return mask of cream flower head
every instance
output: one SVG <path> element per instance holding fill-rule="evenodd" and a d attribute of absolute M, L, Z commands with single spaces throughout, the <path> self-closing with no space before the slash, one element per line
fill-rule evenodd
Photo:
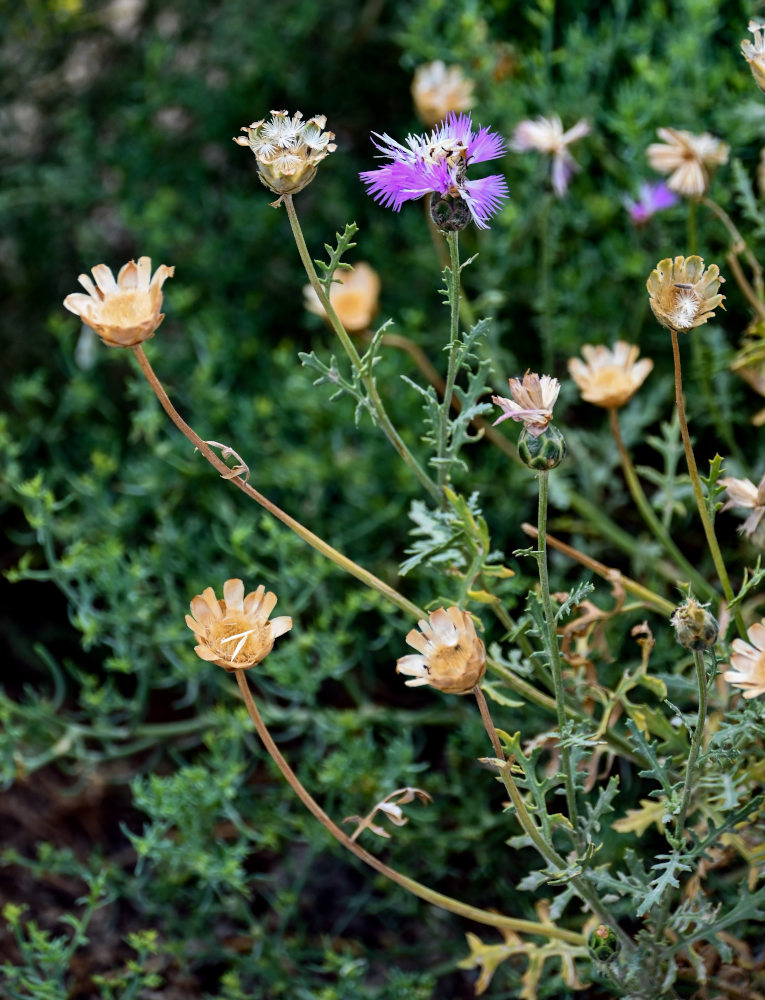
<path fill-rule="evenodd" d="M 746 39 L 741 42 L 742 54 L 747 61 L 756 83 L 761 90 L 765 92 L 765 32 L 762 24 L 754 20 L 749 20 L 748 29 L 753 35 L 753 42 Z"/>
<path fill-rule="evenodd" d="M 186 624 L 193 631 L 198 644 L 194 650 L 200 658 L 218 665 L 229 671 L 248 668 L 262 661 L 272 649 L 275 639 L 292 628 L 292 617 L 282 616 L 269 620 L 269 616 L 277 602 L 276 594 L 266 591 L 263 585 L 245 597 L 243 582 L 239 579 L 229 579 L 224 584 L 222 600 L 216 599 L 213 589 L 209 587 L 191 600 L 191 615 L 186 615 Z"/>
<path fill-rule="evenodd" d="M 532 436 L 537 437 L 543 433 L 552 420 L 553 408 L 560 391 L 560 384 L 556 378 L 546 375 L 540 376 L 527 370 L 522 380 L 515 378 L 509 380 L 509 386 L 512 399 L 498 396 L 492 396 L 492 402 L 502 408 L 503 414 L 494 422 L 494 426 L 508 419 L 523 422 L 526 429 Z"/>
<path fill-rule="evenodd" d="M 330 302 L 346 330 L 353 332 L 363 331 L 369 327 L 378 307 L 380 288 L 380 278 L 370 265 L 364 262 L 359 262 L 350 270 L 340 270 L 336 272 L 329 294 Z M 318 296 L 312 286 L 308 284 L 303 288 L 305 308 L 325 319 L 326 314 Z"/>
<path fill-rule="evenodd" d="M 714 310 L 721 305 L 724 298 L 718 291 L 725 279 L 721 277 L 717 265 L 711 265 L 705 271 L 703 259 L 698 256 L 684 257 L 679 256 L 660 261 L 647 280 L 650 306 L 660 324 L 676 331 L 686 331 L 706 323 L 714 314 Z"/>
<path fill-rule="evenodd" d="M 756 488 L 749 479 L 739 479 L 728 477 L 719 480 L 719 485 L 725 487 L 729 498 L 723 506 L 722 511 L 735 507 L 750 508 L 752 512 L 740 527 L 739 531 L 749 537 L 753 535 L 759 526 L 765 512 L 765 473 Z"/>
<path fill-rule="evenodd" d="M 749 699 L 765 693 L 765 618 L 749 627 L 747 632 L 750 643 L 738 638 L 733 640 L 731 647 L 730 669 L 723 674 L 725 680 L 743 689 L 744 698 Z"/>
<path fill-rule="evenodd" d="M 299 192 L 314 178 L 318 163 L 337 148 L 332 141 L 335 133 L 322 131 L 326 124 L 326 117 L 320 114 L 304 122 L 299 111 L 290 117 L 288 111 L 271 111 L 271 119 L 257 121 L 240 129 L 248 135 L 235 137 L 233 141 L 242 146 L 249 146 L 256 157 L 259 177 L 263 184 L 280 196 Z M 279 205 L 281 197 L 273 204 Z"/>
<path fill-rule="evenodd" d="M 568 360 L 569 373 L 579 388 L 584 400 L 604 408 L 618 408 L 624 406 L 641 385 L 653 367 L 653 361 L 647 358 L 637 361 L 640 348 L 619 340 L 611 350 L 603 345 L 593 346 L 585 343 L 581 349 L 585 362 L 576 357 Z"/>
<path fill-rule="evenodd" d="M 415 71 L 411 90 L 417 114 L 426 125 L 433 126 L 447 117 L 450 112 L 458 113 L 469 110 L 474 105 L 474 82 L 465 76 L 461 66 L 455 65 L 447 67 L 443 61 L 437 60 L 420 66 Z"/>
<path fill-rule="evenodd" d="M 707 192 L 710 180 L 710 173 L 716 166 L 727 163 L 730 146 L 708 133 L 697 135 L 687 131 L 670 128 L 658 128 L 657 133 L 663 142 L 650 144 L 646 152 L 651 167 L 661 173 L 670 175 L 667 182 L 669 188 L 683 195 L 700 198 Z"/>
<path fill-rule="evenodd" d="M 429 685 L 446 693 L 467 694 L 479 683 L 486 670 L 486 657 L 484 643 L 478 638 L 472 618 L 468 613 L 454 606 L 447 609 L 439 608 L 431 613 L 428 620 L 419 620 L 419 630 L 413 629 L 406 635 L 406 642 L 419 652 L 398 658 L 396 671 L 414 678 L 405 682 L 407 686 Z"/>
<path fill-rule="evenodd" d="M 68 310 L 81 318 L 82 322 L 93 329 L 107 345 L 119 347 L 133 347 L 152 337 L 164 318 L 161 310 L 163 297 L 161 289 L 166 279 L 174 275 L 174 266 L 160 265 L 151 277 L 151 259 L 145 256 L 123 265 L 115 281 L 112 270 L 103 263 L 92 268 L 93 279 L 83 273 L 77 278 L 88 294 L 79 292 L 68 295 L 63 303 Z"/>
<path fill-rule="evenodd" d="M 549 118 L 543 117 L 523 121 L 515 127 L 511 149 L 522 152 L 533 150 L 548 154 L 552 157 L 552 183 L 555 194 L 559 197 L 565 196 L 571 175 L 581 169 L 568 150 L 568 145 L 590 133 L 591 127 L 585 119 L 580 120 L 571 128 L 564 132 L 560 117 L 556 115 Z"/>

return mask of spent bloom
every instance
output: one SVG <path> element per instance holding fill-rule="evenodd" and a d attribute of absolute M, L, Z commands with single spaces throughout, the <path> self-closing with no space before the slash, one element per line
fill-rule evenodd
<path fill-rule="evenodd" d="M 511 149 L 522 152 L 534 150 L 551 155 L 552 159 L 551 177 L 554 192 L 559 197 L 563 197 L 566 193 L 570 177 L 580 169 L 567 147 L 576 140 L 585 136 L 592 130 L 590 125 L 584 118 L 564 133 L 560 117 L 556 115 L 550 118 L 539 117 L 534 120 L 524 120 L 515 127 Z"/>
<path fill-rule="evenodd" d="M 686 258 L 679 256 L 660 261 L 647 280 L 650 306 L 660 324 L 676 331 L 686 331 L 706 323 L 722 303 L 725 296 L 719 294 L 719 288 L 725 279 L 721 277 L 717 265 L 710 265 L 705 271 L 703 258 L 695 255 Z"/>
<path fill-rule="evenodd" d="M 674 629 L 677 642 L 685 648 L 700 651 L 709 649 L 715 645 L 719 635 L 719 626 L 717 621 L 707 608 L 689 596 L 684 602 L 675 609 L 670 617 L 670 621 Z"/>
<path fill-rule="evenodd" d="M 467 694 L 479 683 L 486 670 L 486 656 L 484 644 L 477 635 L 471 615 L 453 606 L 446 609 L 440 608 L 430 613 L 428 620 L 423 619 L 418 622 L 419 630 L 413 628 L 406 636 L 406 643 L 417 650 L 417 654 L 405 655 L 397 660 L 396 671 L 414 678 L 405 682 L 407 686 L 429 685 L 446 693 Z"/>
<path fill-rule="evenodd" d="M 271 111 L 271 119 L 257 121 L 240 129 L 248 135 L 235 137 L 233 141 L 242 146 L 249 146 L 256 158 L 259 178 L 265 186 L 280 196 L 299 192 L 314 178 L 318 163 L 337 148 L 333 141 L 334 133 L 324 130 L 327 118 L 320 114 L 304 122 L 300 111 L 291 117 L 287 111 Z M 278 205 L 281 198 L 272 204 Z"/>
<path fill-rule="evenodd" d="M 653 361 L 647 358 L 637 361 L 640 348 L 620 340 L 610 349 L 602 345 L 594 346 L 587 344 L 582 346 L 581 351 L 585 359 L 571 358 L 568 362 L 569 373 L 579 387 L 583 400 L 605 408 L 618 408 L 624 406 L 641 385 L 653 367 Z"/>
<path fill-rule="evenodd" d="M 186 625 L 193 631 L 198 644 L 194 650 L 200 658 L 218 665 L 229 671 L 248 668 L 262 661 L 272 649 L 275 639 L 292 628 L 292 617 L 283 616 L 268 620 L 277 600 L 276 594 L 266 591 L 263 585 L 245 597 L 243 582 L 239 579 L 229 579 L 224 584 L 222 600 L 216 599 L 213 589 L 209 587 L 192 599 L 190 606 L 192 614 L 185 617 Z"/>
<path fill-rule="evenodd" d="M 667 182 L 669 188 L 685 196 L 700 198 L 707 192 L 710 181 L 710 174 L 716 166 L 726 164 L 730 146 L 708 133 L 697 135 L 687 131 L 670 128 L 659 128 L 656 133 L 664 142 L 649 144 L 646 154 L 651 167 L 661 173 L 670 175 Z"/>
<path fill-rule="evenodd" d="M 731 645 L 730 669 L 723 674 L 724 679 L 743 689 L 743 697 L 748 700 L 765 692 L 765 618 L 759 622 L 752 624 L 747 631 L 749 642 L 739 638 L 734 639 Z"/>
<path fill-rule="evenodd" d="M 70 311 L 80 317 L 83 323 L 90 327 L 110 346 L 133 347 L 152 337 L 164 318 L 162 307 L 162 286 L 167 278 L 174 274 L 174 267 L 161 264 L 151 276 L 151 258 L 143 256 L 136 262 L 131 260 L 120 269 L 116 281 L 111 269 L 105 263 L 92 267 L 93 281 L 87 274 L 81 274 L 78 279 L 88 293 L 72 293 L 65 298 L 63 304 Z"/>
<path fill-rule="evenodd" d="M 492 396 L 492 402 L 503 410 L 502 415 L 493 423 L 496 425 L 508 419 L 524 423 L 527 432 L 536 437 L 544 432 L 552 420 L 553 408 L 560 391 L 560 384 L 556 378 L 546 375 L 540 376 L 527 370 L 522 380 L 515 378 L 509 379 L 511 398 Z"/>
<path fill-rule="evenodd" d="M 474 163 L 495 159 L 504 154 L 505 146 L 501 137 L 487 128 L 472 129 L 471 115 L 452 113 L 429 134 L 407 136 L 404 144 L 399 143 L 386 134 L 373 133 L 375 146 L 391 161 L 382 166 L 360 174 L 369 195 L 385 206 L 399 212 L 404 203 L 431 193 L 431 208 L 435 220 L 435 206 L 448 201 L 464 221 L 457 228 L 462 228 L 471 218 L 479 228 L 488 229 L 488 219 L 499 211 L 502 201 L 509 195 L 504 177 L 495 174 L 481 179 L 467 180 L 467 168 Z"/>
<path fill-rule="evenodd" d="M 765 32 L 762 24 L 754 20 L 749 20 L 748 29 L 753 35 L 753 43 L 747 39 L 741 42 L 742 54 L 747 61 L 756 83 L 761 90 L 765 92 Z"/>
<path fill-rule="evenodd" d="M 359 262 L 350 270 L 338 270 L 331 286 L 329 296 L 331 304 L 346 330 L 353 332 L 361 331 L 368 328 L 378 308 L 380 281 L 378 274 L 370 265 L 364 262 Z M 312 286 L 308 284 L 303 288 L 305 308 L 326 319 L 325 310 Z"/>
<path fill-rule="evenodd" d="M 453 112 L 457 113 L 467 111 L 474 105 L 474 83 L 465 76 L 461 66 L 455 65 L 447 67 L 443 61 L 437 60 L 417 67 L 415 71 L 411 89 L 417 115 L 429 126 L 434 126 Z"/>
<path fill-rule="evenodd" d="M 733 507 L 750 508 L 752 512 L 738 530 L 750 539 L 759 526 L 765 512 L 765 473 L 756 487 L 749 479 L 739 479 L 728 477 L 719 480 L 719 485 L 727 489 L 728 499 L 721 510 L 725 511 Z"/>
<path fill-rule="evenodd" d="M 677 195 L 663 182 L 652 183 L 646 181 L 640 185 L 638 199 L 634 200 L 626 196 L 621 199 L 633 223 L 637 226 L 644 225 L 656 214 L 675 205 L 678 200 Z"/>

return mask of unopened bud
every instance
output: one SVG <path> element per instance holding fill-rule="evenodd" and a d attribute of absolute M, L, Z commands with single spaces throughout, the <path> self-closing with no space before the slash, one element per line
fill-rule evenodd
<path fill-rule="evenodd" d="M 670 621 L 675 630 L 676 638 L 679 644 L 688 649 L 699 651 L 711 648 L 716 643 L 719 633 L 719 626 L 713 615 L 701 604 L 689 597 L 685 602 L 677 607 L 670 617 Z"/>
<path fill-rule="evenodd" d="M 560 430 L 553 424 L 549 424 L 546 428 L 537 434 L 525 426 L 519 438 L 518 445 L 519 454 L 524 463 L 531 468 L 538 471 L 550 470 L 558 466 L 564 460 L 567 450 L 565 440 Z"/>
<path fill-rule="evenodd" d="M 472 218 L 468 204 L 462 197 L 452 197 L 448 194 L 442 195 L 436 192 L 430 196 L 430 212 L 431 218 L 438 229 L 444 232 L 451 232 L 463 230 L 470 223 Z"/>
<path fill-rule="evenodd" d="M 601 924 L 588 936 L 587 947 L 592 957 L 598 962 L 609 962 L 618 955 L 621 946 L 615 931 L 609 926 Z"/>

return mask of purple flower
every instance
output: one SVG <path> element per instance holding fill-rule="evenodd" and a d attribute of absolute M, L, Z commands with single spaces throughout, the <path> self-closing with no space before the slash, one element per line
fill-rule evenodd
<path fill-rule="evenodd" d="M 360 174 L 369 194 L 383 205 L 399 211 L 404 202 L 434 193 L 464 201 L 475 224 L 482 229 L 488 228 L 487 220 L 499 211 L 502 201 L 509 196 L 506 181 L 501 175 L 491 175 L 483 179 L 467 180 L 466 171 L 471 164 L 500 157 L 506 152 L 505 143 L 499 135 L 486 128 L 473 132 L 470 114 L 451 114 L 429 134 L 407 136 L 404 144 L 400 144 L 386 134 L 373 133 L 375 146 L 391 161 L 380 167 Z"/>
<path fill-rule="evenodd" d="M 658 212 L 674 206 L 678 200 L 677 195 L 663 182 L 652 183 L 646 181 L 639 186 L 639 200 L 635 201 L 623 195 L 622 201 L 634 224 L 640 226 L 645 224 Z"/>

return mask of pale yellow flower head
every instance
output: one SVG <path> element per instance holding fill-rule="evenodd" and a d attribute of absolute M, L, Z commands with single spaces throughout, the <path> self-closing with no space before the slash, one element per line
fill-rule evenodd
<path fill-rule="evenodd" d="M 358 332 L 368 329 L 378 309 L 380 286 L 379 276 L 370 265 L 364 262 L 359 262 L 350 270 L 339 270 L 335 273 L 334 280 L 330 288 L 330 302 L 346 330 L 352 332 Z M 309 284 L 303 287 L 305 308 L 326 319 L 326 313 L 313 287 Z"/>
<path fill-rule="evenodd" d="M 429 685 L 446 693 L 469 694 L 480 681 L 486 670 L 486 656 L 484 644 L 478 637 L 471 616 L 457 607 L 438 608 L 430 614 L 428 620 L 419 620 L 419 630 L 413 629 L 407 634 L 406 642 L 419 652 L 398 658 L 396 671 L 413 678 L 405 682 L 408 686 Z"/>
<path fill-rule="evenodd" d="M 719 293 L 719 287 L 724 281 L 719 272 L 717 265 L 711 265 L 705 270 L 703 258 L 695 255 L 687 258 L 680 256 L 660 261 L 647 280 L 650 306 L 660 324 L 676 331 L 686 331 L 703 324 L 713 317 L 715 310 L 722 305 L 724 296 Z"/>
<path fill-rule="evenodd" d="M 526 429 L 531 435 L 537 437 L 543 433 L 551 422 L 553 414 L 553 407 L 560 391 L 560 384 L 556 378 L 527 371 L 521 380 L 517 378 L 509 379 L 511 398 L 492 396 L 492 402 L 503 410 L 502 415 L 494 422 L 494 426 L 508 419 L 523 422 Z"/>
<path fill-rule="evenodd" d="M 637 361 L 640 348 L 619 340 L 611 350 L 603 345 L 593 346 L 585 343 L 581 349 L 585 361 L 572 357 L 568 362 L 569 373 L 579 388 L 584 400 L 604 408 L 618 408 L 624 406 L 641 385 L 653 367 L 653 361 L 647 358 Z"/>
<path fill-rule="evenodd" d="M 322 115 L 316 116 L 304 122 L 299 111 L 291 118 L 287 111 L 271 111 L 271 119 L 257 121 L 241 129 L 248 137 L 234 137 L 233 141 L 242 146 L 249 146 L 256 157 L 259 177 L 264 185 L 280 196 L 299 192 L 314 178 L 318 163 L 337 148 L 333 141 L 334 133 L 323 130 L 326 124 L 326 117 Z"/>
<path fill-rule="evenodd" d="M 239 579 L 229 579 L 224 584 L 222 600 L 216 599 L 213 589 L 209 587 L 192 599 L 190 607 L 192 614 L 185 617 L 186 625 L 193 631 L 198 644 L 194 650 L 200 658 L 218 665 L 229 671 L 249 668 L 262 661 L 272 649 L 275 639 L 291 629 L 293 620 L 286 615 L 269 620 L 269 616 L 277 602 L 276 594 L 266 591 L 263 585 L 245 597 L 243 582 Z"/>
<path fill-rule="evenodd" d="M 111 269 L 103 263 L 92 268 L 93 280 L 84 273 L 77 278 L 88 294 L 79 292 L 68 295 L 63 303 L 68 310 L 80 317 L 83 323 L 90 327 L 110 346 L 133 347 L 152 337 L 164 318 L 161 310 L 163 297 L 161 289 L 166 279 L 174 274 L 174 267 L 161 264 L 151 276 L 151 258 L 142 256 L 137 263 L 131 260 L 121 268 L 116 280 Z"/>
<path fill-rule="evenodd" d="M 756 487 L 749 479 L 739 479 L 728 477 L 719 480 L 719 485 L 725 488 L 728 494 L 728 499 L 721 510 L 725 511 L 733 507 L 749 509 L 752 511 L 738 530 L 750 539 L 759 526 L 765 512 L 765 473 Z"/>
<path fill-rule="evenodd" d="M 701 198 L 709 189 L 710 175 L 714 168 L 727 162 L 730 146 L 708 133 L 697 135 L 687 131 L 670 128 L 658 128 L 657 133 L 663 142 L 650 144 L 645 153 L 652 168 L 663 174 L 669 174 L 667 184 L 669 188 L 685 196 Z"/>
<path fill-rule="evenodd" d="M 450 112 L 460 113 L 469 110 L 474 104 L 474 82 L 465 76 L 461 66 L 455 65 L 447 67 L 443 61 L 438 60 L 419 66 L 415 71 L 411 90 L 416 111 L 421 120 L 428 126 L 434 125 L 446 118 Z"/>
<path fill-rule="evenodd" d="M 754 20 L 749 20 L 748 29 L 753 35 L 753 42 L 746 39 L 741 42 L 742 54 L 747 61 L 756 83 L 760 89 L 765 92 L 765 31 L 762 24 Z"/>
<path fill-rule="evenodd" d="M 765 693 L 765 618 L 749 627 L 747 632 L 750 642 L 737 638 L 733 640 L 731 647 L 730 669 L 723 674 L 724 679 L 743 690 L 744 699 L 749 699 Z"/>

